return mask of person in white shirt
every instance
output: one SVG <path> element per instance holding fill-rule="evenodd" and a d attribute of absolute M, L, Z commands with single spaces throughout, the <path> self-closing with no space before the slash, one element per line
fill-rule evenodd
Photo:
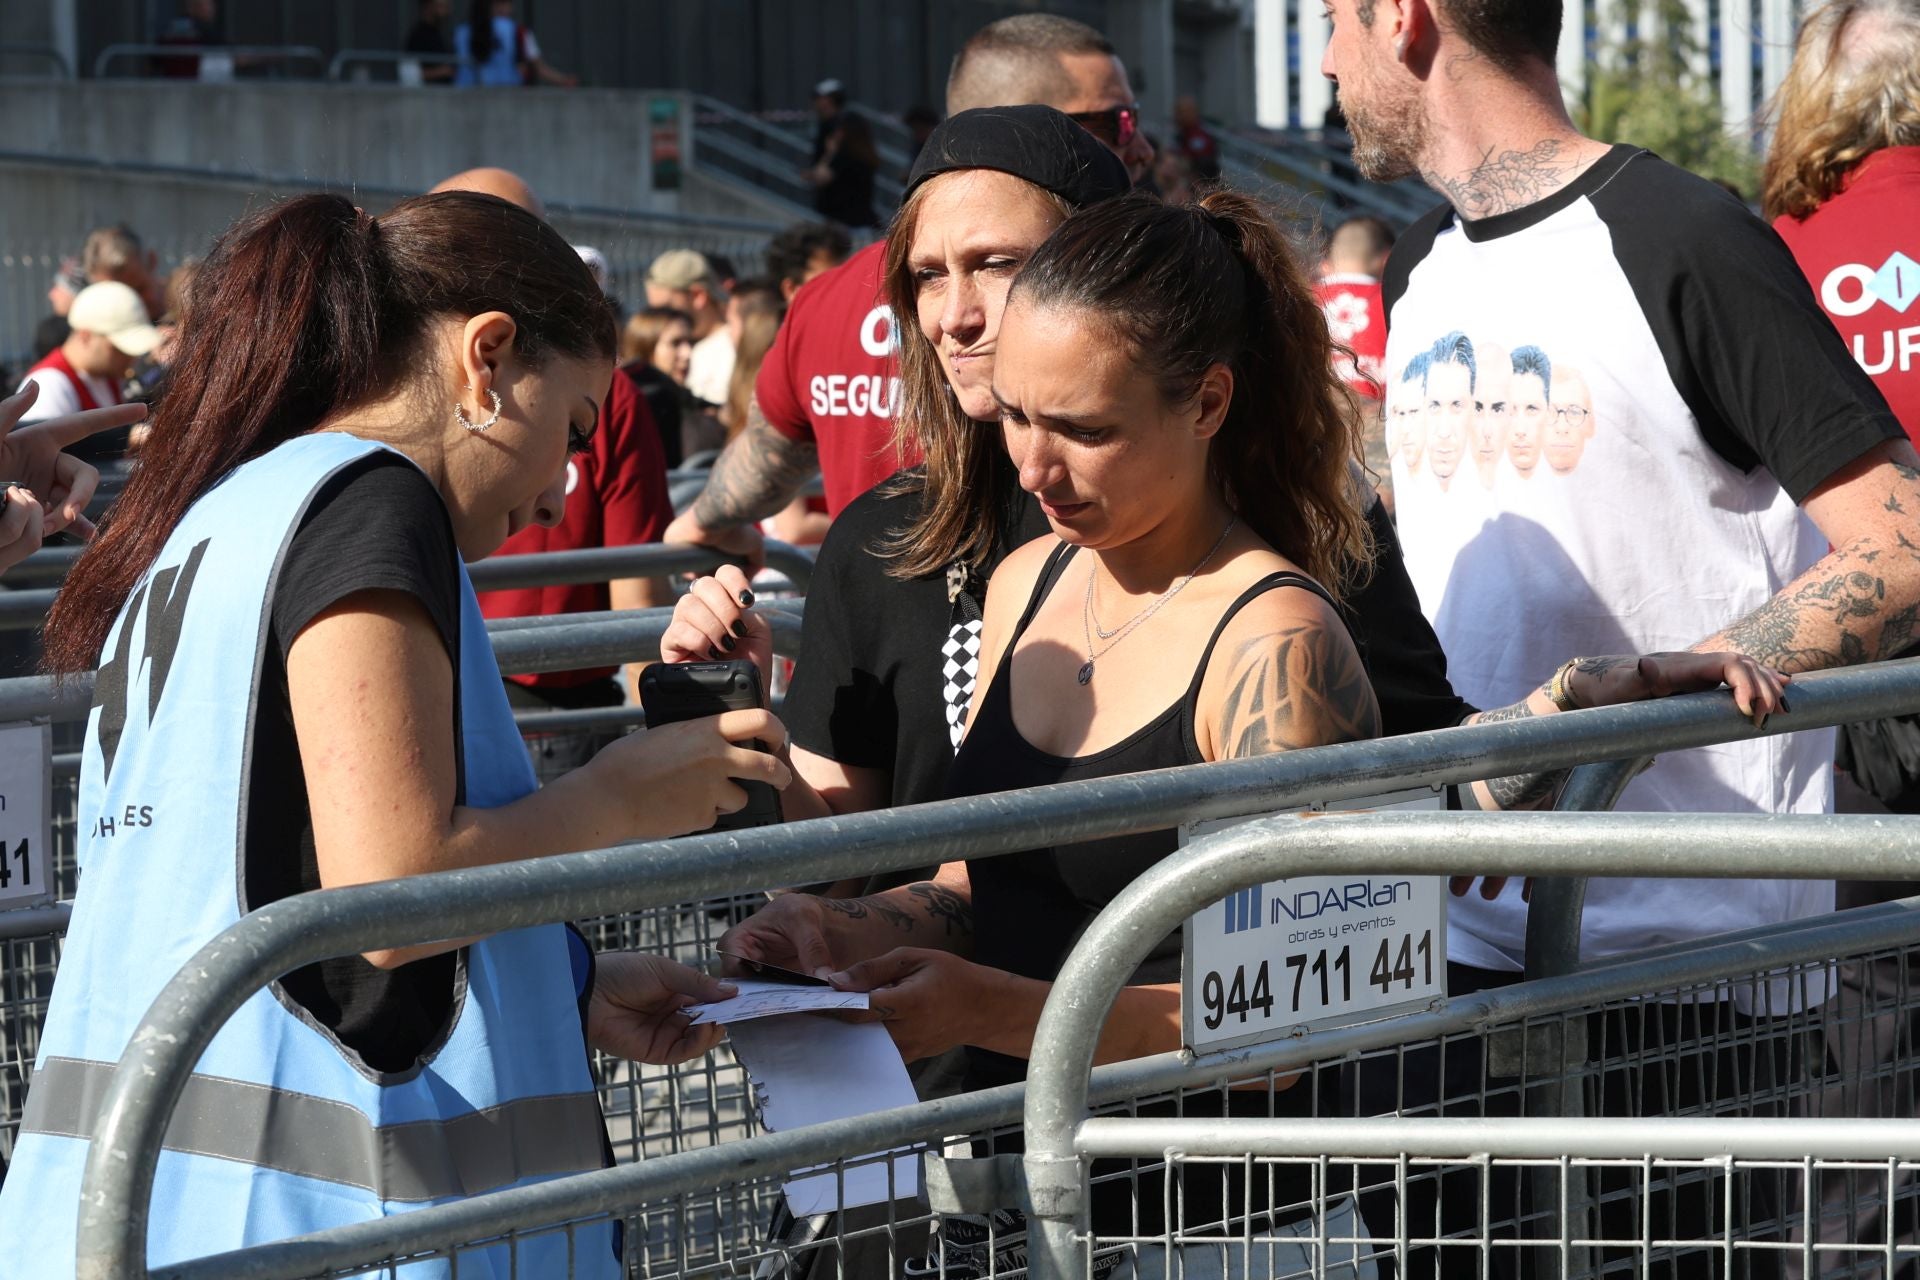
<path fill-rule="evenodd" d="M 687 386 L 696 397 L 713 405 L 725 404 L 735 358 L 735 346 L 726 324 L 728 294 L 706 256 L 691 250 L 673 250 L 658 256 L 650 266 L 645 281 L 647 301 L 650 307 L 672 307 L 692 315 L 695 341 Z"/>
<path fill-rule="evenodd" d="M 70 337 L 30 369 L 21 385 L 35 384 L 40 392 L 31 410 L 33 421 L 119 405 L 124 399 L 119 389 L 138 359 L 152 352 L 161 340 L 161 333 L 151 322 L 145 305 L 133 288 L 119 282 L 105 281 L 89 285 L 77 294 L 68 315 Z"/>

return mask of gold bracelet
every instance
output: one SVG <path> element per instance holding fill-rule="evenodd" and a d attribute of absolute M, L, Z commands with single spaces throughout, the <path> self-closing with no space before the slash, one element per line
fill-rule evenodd
<path fill-rule="evenodd" d="M 1572 695 L 1567 683 L 1568 676 L 1581 659 L 1573 657 L 1556 670 L 1548 683 L 1547 696 L 1560 712 L 1582 709 L 1580 704 Z"/>

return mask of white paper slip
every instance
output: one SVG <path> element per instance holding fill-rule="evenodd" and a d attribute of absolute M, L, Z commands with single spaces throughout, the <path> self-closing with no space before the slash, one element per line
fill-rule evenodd
<path fill-rule="evenodd" d="M 733 999 L 690 1006 L 686 1010 L 691 1024 L 726 1024 L 796 1013 L 844 1010 L 866 1010 L 869 1006 L 868 994 L 838 991 L 827 987 L 799 986 L 783 983 L 749 979 L 730 979 L 740 992 Z"/>
<path fill-rule="evenodd" d="M 899 1053 L 884 1025 L 805 1017 L 765 1019 L 729 1029 L 731 1045 L 748 1072 L 763 1126 L 774 1133 L 916 1103 L 918 1099 Z M 918 1154 L 905 1154 L 889 1159 L 875 1159 L 789 1180 L 783 1186 L 791 1212 L 799 1218 L 918 1196 Z"/>

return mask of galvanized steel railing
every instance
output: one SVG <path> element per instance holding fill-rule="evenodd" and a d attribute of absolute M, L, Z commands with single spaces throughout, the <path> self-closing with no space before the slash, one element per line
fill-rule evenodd
<path fill-rule="evenodd" d="M 1757 728 L 1736 714 L 1725 691 L 1053 786 L 726 834 L 713 834 L 300 895 L 244 918 L 207 945 L 162 991 L 119 1063 L 89 1157 L 80 1219 L 81 1277 L 145 1277 L 145 1232 L 154 1171 L 171 1111 L 207 1043 L 246 998 L 286 972 L 332 956 L 757 890 L 847 878 L 952 860 L 1145 831 L 1193 820 L 1243 816 L 1308 802 L 1360 798 L 1410 786 L 1454 783 L 1840 724 L 1920 707 L 1920 658 L 1798 678 L 1793 707 Z M 1148 946 L 1220 895 L 1253 882 L 1314 870 L 1337 855 L 1339 868 L 1441 874 L 1590 874 L 1597 856 L 1614 875 L 1920 876 L 1920 842 L 1871 817 L 1799 821 L 1762 816 L 1382 814 L 1254 824 L 1198 844 L 1137 881 L 1094 926 L 1061 976 L 1061 988 L 1082 993 L 1073 1010 L 1055 993 L 1039 1031 L 1028 1099 L 1029 1170 L 1052 1261 L 1069 1261 L 1080 1190 L 1072 1127 L 1084 1116 L 1092 1040 L 1118 987 Z M 450 1231 L 481 1211 L 498 1231 L 588 1202 L 604 1207 L 642 1176 L 632 1166 L 419 1212 L 402 1220 L 323 1233 L 310 1244 L 266 1247 L 310 1270 L 331 1246 Z M 789 1167 L 891 1144 L 904 1132 L 953 1132 L 959 1111 L 1011 1103 L 1015 1090 L 883 1114 L 825 1136 L 812 1129 L 758 1140 Z M 1622 961 L 1551 981 L 1633 992 L 1634 964 Z M 741 1143 L 668 1159 L 696 1185 L 718 1159 L 740 1172 Z M 1218 1054 L 1222 1072 L 1285 1059 L 1298 1045 Z M 1103 1076 L 1136 1081 L 1169 1064 L 1152 1059 Z M 1392 1038 L 1426 1031 L 1434 1013 L 1393 1023 Z M 305 1274 L 304 1270 L 248 1268 L 247 1275 Z M 223 1274 L 192 1265 L 169 1274 Z"/>
<path fill-rule="evenodd" d="M 1024 1113 L 1030 1257 L 1035 1280 L 1062 1280 L 1087 1275 L 1086 1159 L 1095 1154 L 1150 1156 L 1177 1145 L 1184 1152 L 1211 1152 L 1224 1141 L 1224 1126 L 1245 1121 L 1087 1119 L 1095 1044 L 1114 1000 L 1151 949 L 1195 912 L 1250 884 L 1312 874 L 1427 875 L 1476 874 L 1653 877 L 1920 880 L 1920 822 L 1863 816 L 1834 817 L 1700 814 L 1378 814 L 1329 816 L 1309 823 L 1281 816 L 1220 833 L 1177 852 L 1131 883 L 1084 932 L 1053 985 L 1035 1032 Z M 1842 1133 L 1832 1120 L 1755 1122 L 1803 1143 L 1818 1135 L 1841 1143 L 1840 1156 L 1864 1149 L 1920 1155 L 1920 1126 L 1864 1123 Z M 1322 1153 L 1368 1154 L 1408 1120 L 1334 1121 L 1296 1119 L 1283 1122 Z M 1550 1137 L 1559 1153 L 1583 1122 L 1554 1118 L 1504 1122 L 1513 1154 L 1530 1154 Z M 1447 1153 L 1490 1150 L 1461 1126 L 1486 1122 L 1427 1122 L 1425 1150 Z M 1281 1154 L 1296 1149 L 1270 1126 L 1234 1129 L 1236 1153 Z M 1751 1127 L 1726 1129 L 1714 1150 L 1768 1156 L 1779 1148 Z M 1702 1142 L 1696 1122 L 1669 1136 L 1686 1148 Z M 1666 1151 L 1641 1136 L 1634 1155 Z M 1416 1128 L 1394 1143 L 1395 1152 L 1417 1139 Z M 1798 1145 L 1795 1159 L 1823 1148 Z"/>

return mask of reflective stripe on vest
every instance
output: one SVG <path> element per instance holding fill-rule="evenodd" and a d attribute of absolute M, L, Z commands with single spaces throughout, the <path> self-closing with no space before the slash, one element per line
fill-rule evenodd
<path fill-rule="evenodd" d="M 428 1202 L 497 1190 L 527 1179 L 597 1168 L 601 1162 L 600 1109 L 592 1097 L 573 1094 L 521 1099 L 451 1118 L 376 1128 L 363 1113 L 344 1103 L 247 1082 L 195 1074 L 189 1081 L 166 1132 L 165 1149 L 214 1157 L 369 1190 L 390 1203 Z M 115 1065 L 52 1057 L 33 1074 L 32 1105 L 20 1131 L 91 1140 Z"/>

